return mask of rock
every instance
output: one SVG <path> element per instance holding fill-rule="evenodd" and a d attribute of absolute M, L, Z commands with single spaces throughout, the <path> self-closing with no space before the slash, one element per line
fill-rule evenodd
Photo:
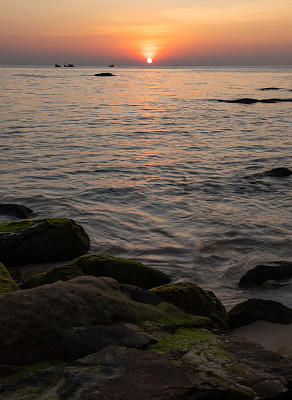
<path fill-rule="evenodd" d="M 190 316 L 181 312 L 173 305 L 162 302 L 155 306 L 145 303 L 134 301 L 129 293 L 122 291 L 118 282 L 111 278 L 87 276 L 82 276 L 65 282 L 61 281 L 31 289 L 4 294 L 0 298 L 0 363 L 6 363 L 12 359 L 15 364 L 17 353 L 21 355 L 19 361 L 33 353 L 45 353 L 47 357 L 56 357 L 56 342 L 71 336 L 76 328 L 87 328 L 97 325 L 111 325 L 121 323 L 138 323 L 141 329 L 145 321 L 145 330 L 151 332 L 157 330 L 172 331 L 182 326 L 193 327 L 208 327 L 213 326 L 207 318 Z M 79 336 L 83 342 L 82 331 Z M 58 352 L 60 358 L 63 352 Z"/>
<path fill-rule="evenodd" d="M 18 285 L 17 285 L 8 271 L 2 263 L 0 263 L 0 295 L 4 294 L 5 293 L 11 292 L 19 289 Z"/>
<path fill-rule="evenodd" d="M 35 276 L 22 283 L 21 288 L 26 289 L 39 286 L 44 284 L 53 283 L 59 280 L 68 280 L 81 275 L 104 276 L 112 277 L 122 283 L 138 286 L 141 288 L 147 289 L 161 284 L 170 282 L 170 277 L 162 272 L 153 268 L 146 266 L 141 263 L 133 261 L 105 255 L 91 255 L 93 254 L 80 257 L 74 260 L 70 263 L 66 265 L 54 268 L 47 272 Z"/>
<path fill-rule="evenodd" d="M 0 223 L 0 261 L 4 263 L 7 267 L 12 266 L 33 263 L 56 261 L 71 259 L 87 252 L 89 248 L 90 242 L 88 236 L 82 227 L 70 219 L 62 218 L 50 218 L 46 219 L 33 219 L 20 221 Z"/>
<path fill-rule="evenodd" d="M 280 168 L 275 168 L 270 170 L 265 173 L 267 176 L 278 177 L 286 177 L 291 175 L 292 173 L 292 171 L 290 169 L 283 167 L 278 167 Z"/>
<path fill-rule="evenodd" d="M 25 206 L 16 204 L 1 203 L 0 206 L 0 213 L 10 215 L 12 215 L 18 218 L 28 218 L 28 217 L 33 211 L 29 208 Z"/>
<path fill-rule="evenodd" d="M 264 91 L 269 91 L 276 90 L 280 90 L 280 88 L 276 87 L 265 87 L 267 88 L 262 88 L 259 90 Z"/>
<path fill-rule="evenodd" d="M 248 400 L 254 398 L 254 392 L 217 375 L 199 370 L 196 366 L 178 359 L 168 354 L 160 355 L 150 351 L 144 351 L 115 346 L 111 346 L 96 353 L 88 356 L 71 364 L 54 367 L 40 372 L 13 385 L 3 386 L 0 393 L 7 400 L 19 398 L 45 398 L 47 392 L 55 393 L 54 399 L 73 400 L 91 400 L 95 399 L 102 400 L 147 400 L 151 399 L 156 400 L 194 399 L 215 400 Z"/>
<path fill-rule="evenodd" d="M 106 72 L 107 73 L 98 73 L 93 76 L 116 76 L 114 74 Z"/>
<path fill-rule="evenodd" d="M 259 265 L 254 268 L 250 270 L 240 279 L 239 286 L 243 287 L 254 286 L 254 285 L 258 286 L 262 285 L 267 281 L 272 281 L 283 280 L 287 279 L 292 278 L 292 262 L 280 261 L 276 261 L 270 263 Z"/>
<path fill-rule="evenodd" d="M 112 277 L 121 283 L 133 285 L 145 289 L 149 289 L 164 284 L 169 283 L 171 279 L 170 276 L 154 268 L 143 265 L 142 263 L 129 260 L 101 254 L 96 255 L 88 255 L 82 256 L 72 261 L 69 265 L 78 267 L 87 275 Z"/>
<path fill-rule="evenodd" d="M 69 265 L 67 264 L 62 266 L 58 266 L 46 272 L 41 273 L 34 276 L 23 282 L 20 286 L 21 289 L 29 289 L 47 284 L 50 284 L 59 281 L 65 281 L 76 278 L 76 277 L 85 275 L 81 269 L 81 268 L 75 265 Z"/>
<path fill-rule="evenodd" d="M 248 104 L 252 104 L 260 102 L 261 103 L 268 103 L 287 102 L 291 102 L 292 100 L 292 99 L 282 99 L 278 98 L 262 99 L 244 98 L 239 98 L 241 99 L 227 100 L 222 100 L 224 99 L 216 100 L 220 102 L 231 103 Z"/>
<path fill-rule="evenodd" d="M 292 310 L 284 305 L 280 303 L 275 301 L 252 298 L 238 304 L 230 310 L 228 314 L 229 316 L 230 326 L 232 329 L 241 326 L 249 324 L 258 320 L 263 320 L 275 323 L 286 324 L 290 324 L 292 321 Z"/>
<path fill-rule="evenodd" d="M 204 290 L 192 283 L 183 282 L 181 283 L 173 283 L 152 289 L 151 291 L 160 297 L 165 301 L 174 305 L 185 312 L 195 315 L 208 317 L 222 329 L 228 329 L 229 325 L 227 313 L 224 306 L 214 293 L 208 290 Z"/>

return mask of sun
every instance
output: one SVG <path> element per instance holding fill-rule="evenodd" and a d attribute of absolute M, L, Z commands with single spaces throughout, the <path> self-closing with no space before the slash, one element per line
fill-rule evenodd
<path fill-rule="evenodd" d="M 153 58 L 147 58 L 147 63 L 150 64 L 151 64 L 153 60 L 151 59 Z"/>

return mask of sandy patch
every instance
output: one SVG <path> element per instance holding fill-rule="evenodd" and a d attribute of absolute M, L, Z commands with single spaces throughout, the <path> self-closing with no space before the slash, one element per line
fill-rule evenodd
<path fill-rule="evenodd" d="M 281 324 L 277 324 L 265 321 L 257 321 L 253 323 L 232 330 L 232 333 L 245 338 L 259 343 L 267 349 L 276 352 L 286 358 L 292 359 L 292 324 L 287 325 Z"/>

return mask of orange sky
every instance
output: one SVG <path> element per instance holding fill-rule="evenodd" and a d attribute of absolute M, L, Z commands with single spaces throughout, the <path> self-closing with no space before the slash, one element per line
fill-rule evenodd
<path fill-rule="evenodd" d="M 131 0 L 52 0 L 45 2 L 41 0 L 2 0 L 0 7 L 0 64 L 49 64 L 68 61 L 80 65 L 102 65 L 110 63 L 121 65 L 144 65 L 147 57 L 152 57 L 155 65 L 292 65 L 292 0 L 149 0 L 144 4 Z"/>

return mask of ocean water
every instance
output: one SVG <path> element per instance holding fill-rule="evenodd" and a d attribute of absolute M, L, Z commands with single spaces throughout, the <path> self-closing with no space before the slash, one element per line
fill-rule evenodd
<path fill-rule="evenodd" d="M 291 137 L 292 103 L 258 103 L 250 105 L 218 102 L 246 97 L 261 99 L 268 98 L 292 98 L 292 67 L 238 67 L 104 68 L 98 67 L 66 68 L 18 66 L 0 68 L 1 92 L 0 120 L 1 162 L 0 202 L 13 202 L 23 204 L 33 209 L 35 218 L 50 217 L 69 217 L 82 225 L 91 237 L 91 253 L 102 253 L 137 260 L 171 274 L 175 281 L 189 280 L 214 291 L 228 308 L 246 298 L 255 297 L 278 300 L 292 307 L 292 284 L 278 289 L 238 289 L 238 281 L 247 270 L 263 263 L 279 260 L 292 261 L 291 198 L 292 177 L 276 178 L 265 176 L 263 172 L 276 167 L 292 167 Z M 111 77 L 98 77 L 93 74 L 110 71 L 116 75 Z M 1 221 L 13 219 L 2 214 Z M 279 90 L 259 90 L 273 87 Z"/>

